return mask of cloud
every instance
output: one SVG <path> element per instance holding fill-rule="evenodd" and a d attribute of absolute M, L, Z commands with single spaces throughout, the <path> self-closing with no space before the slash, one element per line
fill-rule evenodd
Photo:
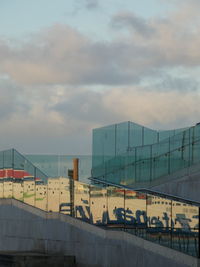
<path fill-rule="evenodd" d="M 183 8 L 182 13 L 178 12 L 174 13 L 166 19 L 151 19 L 151 21 L 147 21 L 130 13 L 117 14 L 114 18 L 115 23 L 119 22 L 124 28 L 127 24 L 131 24 L 131 28 L 128 36 L 124 38 L 117 38 L 110 41 L 95 41 L 85 36 L 78 31 L 66 25 L 57 24 L 40 32 L 32 37 L 28 42 L 10 46 L 9 43 L 0 42 L 0 72 L 6 74 L 18 83 L 29 85 L 65 84 L 82 86 L 93 85 L 124 85 L 137 84 L 146 78 L 158 76 L 160 72 L 179 67 L 183 67 L 189 70 L 193 69 L 199 66 L 200 62 L 199 45 L 200 47 L 200 29 L 199 25 L 200 21 L 199 17 L 191 18 L 191 10 L 188 14 Z M 197 23 L 185 25 L 185 20 L 189 18 Z"/>
<path fill-rule="evenodd" d="M 115 25 L 115 38 L 108 41 L 95 41 L 67 25 L 56 24 L 35 34 L 26 42 L 19 42 L 10 44 L 9 40 L 0 40 L 0 122 L 2 126 L 0 130 L 0 148 L 5 148 L 13 146 L 27 153 L 45 152 L 64 153 L 90 153 L 91 145 L 91 129 L 105 125 L 129 120 L 155 128 L 174 128 L 190 125 L 199 121 L 200 111 L 199 105 L 200 99 L 199 91 L 200 39 L 200 20 L 198 15 L 197 2 L 193 1 L 191 7 L 184 0 L 179 8 L 165 18 L 158 18 L 144 19 L 129 12 L 121 12 L 112 17 L 112 25 Z"/>
<path fill-rule="evenodd" d="M 72 12 L 73 13 L 65 13 L 69 15 L 73 15 L 73 16 L 78 14 L 81 10 L 86 9 L 86 10 L 91 11 L 98 9 L 100 6 L 99 0 L 74 0 L 74 8 Z"/>
<path fill-rule="evenodd" d="M 117 14 L 112 18 L 111 22 L 111 26 L 115 28 L 126 28 L 128 27 L 135 31 L 137 33 L 147 38 L 151 36 L 155 33 L 155 28 L 151 26 L 149 22 L 142 18 L 137 16 L 133 13 L 129 12 L 122 12 Z"/>
<path fill-rule="evenodd" d="M 120 86 L 107 88 L 105 91 L 93 90 L 89 87 L 79 87 L 59 85 L 53 86 L 49 85 L 45 86 L 28 86 L 21 88 L 14 84 L 7 82 L 3 87 L 1 93 L 4 97 L 1 102 L 3 111 L 0 117 L 0 133 L 1 137 L 0 142 L 1 149 L 12 147 L 12 146 L 27 153 L 66 153 L 70 154 L 77 153 L 91 153 L 91 132 L 93 128 L 115 123 L 129 120 L 155 128 L 175 128 L 193 124 L 199 120 L 200 112 L 199 104 L 200 98 L 198 91 L 189 91 L 175 90 L 160 90 L 152 88 L 144 88 L 140 86 L 130 86 L 126 87 Z"/>
<path fill-rule="evenodd" d="M 95 9 L 99 7 L 99 0 L 85 0 L 85 4 L 86 8 L 91 9 Z"/>

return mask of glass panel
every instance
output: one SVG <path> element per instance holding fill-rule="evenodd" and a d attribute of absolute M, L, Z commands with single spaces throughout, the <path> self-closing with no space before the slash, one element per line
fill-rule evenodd
<path fill-rule="evenodd" d="M 136 181 L 141 183 L 144 182 L 149 182 L 151 178 L 151 167 L 152 161 L 151 163 L 152 149 L 151 151 L 152 147 L 150 146 L 145 146 L 143 147 L 137 147 L 136 150 Z"/>
<path fill-rule="evenodd" d="M 135 153 L 135 149 L 133 150 L 128 152 L 128 154 L 126 158 L 126 166 L 124 172 L 124 178 L 123 185 L 126 185 L 132 187 L 130 186 L 134 186 L 134 184 L 136 181 L 136 165 L 135 161 L 136 161 Z"/>
<path fill-rule="evenodd" d="M 36 180 L 36 181 L 40 179 L 36 179 L 37 177 L 36 170 L 38 170 L 35 166 L 31 165 L 33 164 L 31 163 L 27 160 L 25 160 L 24 163 L 24 178 L 27 180 Z"/>
<path fill-rule="evenodd" d="M 125 225 L 126 223 L 126 231 L 141 237 L 145 237 L 147 219 L 146 208 L 146 194 L 133 191 L 129 190 L 125 190 L 125 210 L 126 214 L 125 219 L 126 217 Z"/>
<path fill-rule="evenodd" d="M 23 185 L 23 180 L 21 179 L 15 179 L 13 183 L 13 197 L 18 200 L 23 201 L 24 201 L 23 196 L 24 195 L 23 188 L 24 188 Z"/>
<path fill-rule="evenodd" d="M 107 197 L 108 215 L 108 221 L 107 219 L 108 224 L 124 224 L 125 222 L 125 217 L 124 194 L 124 190 L 119 188 L 109 187 L 107 190 Z"/>
<path fill-rule="evenodd" d="M 5 180 L 4 178 L 3 187 L 3 197 L 6 198 L 12 198 L 13 194 L 13 185 L 12 178 L 6 178 Z"/>
<path fill-rule="evenodd" d="M 47 209 L 47 185 L 40 181 L 35 181 L 35 206 L 38 208 L 46 211 Z"/>
<path fill-rule="evenodd" d="M 89 222 L 90 221 L 90 217 L 89 196 L 89 185 L 80 183 L 81 182 L 74 181 L 74 201 L 75 217 L 82 220 Z"/>
<path fill-rule="evenodd" d="M 19 182 L 24 179 L 24 166 L 25 160 L 23 156 L 15 150 L 14 151 L 14 163 L 13 178 L 16 178 L 14 179 L 19 181 L 17 182 Z"/>
<path fill-rule="evenodd" d="M 199 209 L 198 207 L 176 201 L 172 201 L 172 222 L 173 226 L 172 237 L 172 248 L 179 250 L 183 252 L 194 256 L 198 256 L 198 239 L 199 217 Z"/>
<path fill-rule="evenodd" d="M 2 178 L 2 172 L 3 174 L 2 170 L 4 167 L 4 156 L 3 158 L 4 154 L 2 150 L 0 153 L 0 178 Z"/>
<path fill-rule="evenodd" d="M 166 246 L 171 246 L 171 200 L 161 197 L 148 194 L 147 197 L 147 210 L 148 222 L 147 239 L 151 241 L 159 243 Z"/>
<path fill-rule="evenodd" d="M 168 138 L 172 136 L 175 134 L 174 130 L 168 130 L 164 131 L 159 131 L 158 136 L 159 134 L 159 142 L 160 142 L 166 139 L 170 139 Z"/>
<path fill-rule="evenodd" d="M 115 130 L 116 132 L 116 127 L 115 125 L 111 125 L 103 128 L 104 133 L 103 134 L 104 141 L 102 145 L 103 145 L 103 153 L 104 157 L 103 161 L 105 162 L 110 159 L 116 155 L 116 151 L 115 144 L 116 137 Z"/>
<path fill-rule="evenodd" d="M 7 151 L 3 151 L 4 163 L 4 169 L 11 169 L 13 165 L 13 150 L 5 150 Z"/>
<path fill-rule="evenodd" d="M 60 183 L 58 178 L 53 178 L 55 179 L 48 179 L 48 188 L 47 192 L 48 196 L 47 210 L 51 212 L 59 212 L 59 207 L 60 199 L 59 201 L 60 191 Z"/>
<path fill-rule="evenodd" d="M 152 178 L 153 180 L 168 174 L 169 172 L 169 139 L 165 142 L 160 143 L 153 145 L 152 146 Z"/>
<path fill-rule="evenodd" d="M 146 145 L 153 144 L 158 142 L 158 135 L 157 131 L 150 129 L 149 129 L 145 127 L 144 128 L 144 145 Z"/>
<path fill-rule="evenodd" d="M 116 125 L 116 155 L 122 154 L 128 150 L 129 142 L 128 123 L 129 122 L 124 122 L 126 123 L 121 123 Z"/>
<path fill-rule="evenodd" d="M 4 185 L 3 179 L 0 179 L 0 198 L 3 198 L 3 194 L 4 196 L 3 192 L 4 188 L 3 189 Z"/>
<path fill-rule="evenodd" d="M 33 180 L 24 180 L 23 184 L 24 186 L 24 202 L 30 205 L 35 206 L 35 181 Z"/>
<path fill-rule="evenodd" d="M 99 187 L 95 186 L 90 186 L 90 210 L 91 214 L 90 218 L 90 222 L 94 224 L 98 224 L 103 225 L 107 223 L 107 215 L 108 217 L 107 210 L 107 190 L 104 188 Z"/>
<path fill-rule="evenodd" d="M 184 160 L 184 144 L 186 135 L 186 132 L 183 132 L 183 133 L 176 135 L 170 139 L 170 167 L 170 173 L 174 172 L 180 169 L 185 167 Z"/>
<path fill-rule="evenodd" d="M 141 193 L 130 190 L 125 190 L 125 201 L 126 221 L 126 225 L 131 225 L 135 227 L 142 227 L 146 226 L 146 194 Z"/>
<path fill-rule="evenodd" d="M 59 209 L 61 213 L 69 215 L 71 214 L 71 210 L 70 197 L 70 182 L 68 178 L 60 178 L 60 205 Z"/>
<path fill-rule="evenodd" d="M 130 134 L 129 132 L 130 140 L 130 147 L 141 146 L 143 145 L 143 127 L 139 125 L 132 123 L 130 123 Z"/>
<path fill-rule="evenodd" d="M 200 162 L 200 125 L 198 125 L 194 127 L 194 131 L 192 135 L 193 138 L 192 139 L 193 142 L 192 143 L 191 151 L 192 157 L 192 163 L 195 163 L 193 164 Z"/>
<path fill-rule="evenodd" d="M 47 177 L 43 172 L 36 168 L 35 171 L 35 180 L 38 181 L 44 181 L 42 182 L 47 183 Z"/>

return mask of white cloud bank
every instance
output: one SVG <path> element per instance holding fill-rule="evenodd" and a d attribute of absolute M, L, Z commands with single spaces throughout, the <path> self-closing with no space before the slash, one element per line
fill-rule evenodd
<path fill-rule="evenodd" d="M 170 14 L 165 19 L 155 18 L 146 20 L 133 13 L 123 11 L 114 15 L 111 21 L 111 27 L 116 33 L 116 39 L 109 42 L 95 42 L 69 26 L 58 24 L 42 31 L 25 42 L 15 44 L 0 40 L 0 134 L 1 138 L 0 145 L 2 149 L 13 146 L 24 152 L 43 153 L 90 153 L 91 129 L 103 125 L 126 120 L 130 120 L 153 127 L 162 128 L 174 128 L 189 125 L 199 121 L 200 112 L 199 75 L 200 55 L 199 51 L 200 43 L 200 20 L 198 12 L 199 2 L 192 0 L 188 6 L 187 1 L 182 1 L 181 7 Z M 85 1 L 90 5 L 97 5 L 98 1 Z"/>

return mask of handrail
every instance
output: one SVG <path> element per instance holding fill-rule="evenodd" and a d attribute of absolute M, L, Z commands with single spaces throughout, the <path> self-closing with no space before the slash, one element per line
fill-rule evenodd
<path fill-rule="evenodd" d="M 137 189 L 133 188 L 123 185 L 121 185 L 105 181 L 97 178 L 92 177 L 88 178 L 88 179 L 98 183 L 101 184 L 108 186 L 112 186 L 126 190 L 134 191 L 143 193 L 147 193 L 158 196 L 166 198 L 171 200 L 185 202 L 183 203 L 189 204 L 200 207 L 200 202 L 185 198 L 179 197 L 174 195 L 161 192 L 156 190 L 152 190 L 147 188 L 141 188 Z"/>

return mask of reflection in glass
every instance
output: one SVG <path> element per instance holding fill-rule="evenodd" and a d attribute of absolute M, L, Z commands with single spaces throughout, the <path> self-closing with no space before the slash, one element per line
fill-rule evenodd
<path fill-rule="evenodd" d="M 23 180 L 19 179 L 15 179 L 13 182 L 13 198 L 17 199 L 18 200 L 22 201 L 24 200 L 23 195 L 24 197 L 23 188 L 24 188 L 23 185 Z"/>
<path fill-rule="evenodd" d="M 74 181 L 74 201 L 75 217 L 83 220 L 89 222 L 90 220 L 90 216 L 89 197 L 89 185 Z"/>
<path fill-rule="evenodd" d="M 8 179 L 4 179 L 3 186 L 3 197 L 6 198 L 12 198 L 13 194 L 13 179 L 11 178 L 6 178 Z"/>
<path fill-rule="evenodd" d="M 130 225 L 136 227 L 145 227 L 146 225 L 146 194 L 141 193 L 129 190 L 125 190 L 125 203 L 126 221 L 126 225 Z"/>
<path fill-rule="evenodd" d="M 107 215 L 108 217 L 107 210 L 107 191 L 105 188 L 94 186 L 90 186 L 90 211 L 91 215 L 90 218 L 90 222 L 94 224 L 104 225 L 107 224 Z"/>
<path fill-rule="evenodd" d="M 124 224 L 125 222 L 125 217 L 124 194 L 124 190 L 120 188 L 110 187 L 108 187 L 107 190 L 107 198 L 108 216 L 107 223 L 110 224 Z"/>
<path fill-rule="evenodd" d="M 48 179 L 48 187 L 47 191 L 48 199 L 47 211 L 54 212 L 59 212 L 59 207 L 60 199 L 59 201 L 60 191 L 60 183 L 59 178 L 54 178 L 56 179 Z"/>
<path fill-rule="evenodd" d="M 23 182 L 24 188 L 24 194 L 23 199 L 24 197 L 24 202 L 30 205 L 34 206 L 35 204 L 35 181 L 33 180 L 24 180 L 24 184 Z"/>
<path fill-rule="evenodd" d="M 46 211 L 47 209 L 47 185 L 46 185 L 43 183 L 39 181 L 36 181 L 35 184 L 35 205 L 36 207 Z"/>
<path fill-rule="evenodd" d="M 148 194 L 147 197 L 147 217 L 148 215 L 147 223 L 148 227 L 147 232 L 147 238 L 152 241 L 168 246 L 171 246 L 171 200 L 158 196 Z"/>
<path fill-rule="evenodd" d="M 199 208 L 195 206 L 181 202 L 176 201 L 172 201 L 172 246 L 173 248 L 181 251 L 191 255 L 196 255 L 198 250 L 198 245 L 199 213 Z"/>
<path fill-rule="evenodd" d="M 60 188 L 59 211 L 64 214 L 70 215 L 71 213 L 71 211 L 70 206 L 71 208 L 70 199 L 70 182 L 68 178 L 65 178 L 63 177 L 59 179 L 60 181 Z"/>

